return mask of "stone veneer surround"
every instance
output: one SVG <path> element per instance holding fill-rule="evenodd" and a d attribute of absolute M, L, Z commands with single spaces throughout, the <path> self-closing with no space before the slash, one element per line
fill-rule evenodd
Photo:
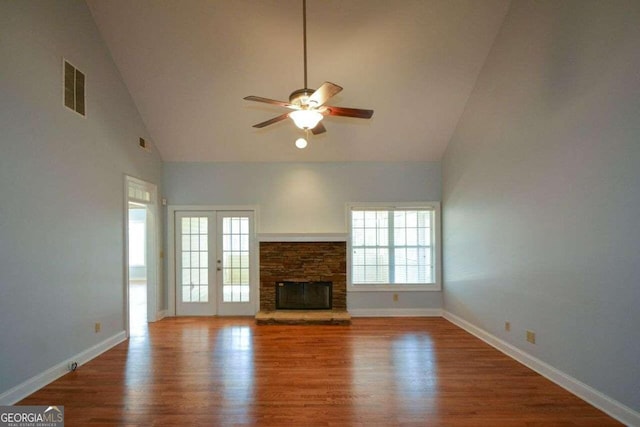
<path fill-rule="evenodd" d="M 260 242 L 260 311 L 275 311 L 275 282 L 280 281 L 329 281 L 333 282 L 332 297 L 332 310 L 346 310 L 346 242 Z"/>

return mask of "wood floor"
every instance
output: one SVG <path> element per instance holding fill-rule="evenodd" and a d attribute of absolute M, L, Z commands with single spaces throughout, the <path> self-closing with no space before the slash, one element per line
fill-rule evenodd
<path fill-rule="evenodd" d="M 608 416 L 443 319 L 439 318 L 355 318 L 351 326 L 267 325 L 255 326 L 253 318 L 171 318 L 149 325 L 148 332 L 144 331 L 24 400 L 19 404 L 64 405 L 66 426 L 207 426 L 230 425 L 313 426 L 441 425 L 446 426 L 562 425 L 597 426 L 620 425 Z"/>

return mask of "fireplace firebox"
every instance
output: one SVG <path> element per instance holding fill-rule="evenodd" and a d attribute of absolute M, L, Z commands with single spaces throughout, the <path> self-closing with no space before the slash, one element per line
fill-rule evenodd
<path fill-rule="evenodd" d="M 328 310 L 332 309 L 332 282 L 320 281 L 297 282 L 289 281 L 278 281 L 276 284 L 276 310 Z"/>

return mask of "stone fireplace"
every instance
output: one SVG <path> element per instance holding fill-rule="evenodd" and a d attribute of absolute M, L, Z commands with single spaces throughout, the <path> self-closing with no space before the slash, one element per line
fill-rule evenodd
<path fill-rule="evenodd" d="M 260 311 L 255 318 L 260 322 L 261 316 L 268 314 L 272 317 L 281 311 L 276 309 L 277 285 L 288 283 L 331 283 L 330 304 L 331 310 L 324 310 L 333 313 L 341 313 L 350 319 L 346 311 L 346 241 L 327 241 L 309 242 L 287 241 L 261 241 L 260 246 Z M 302 307 L 292 311 L 287 310 L 287 317 L 293 320 L 296 316 L 301 319 L 320 318 L 322 310 L 306 310 Z M 346 323 L 332 321 L 326 323 Z M 322 322 L 301 322 L 305 323 L 324 323 Z M 316 289 L 309 292 L 318 292 Z"/>

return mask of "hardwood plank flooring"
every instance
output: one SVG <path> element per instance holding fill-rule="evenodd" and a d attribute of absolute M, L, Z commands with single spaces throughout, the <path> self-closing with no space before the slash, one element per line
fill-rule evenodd
<path fill-rule="evenodd" d="M 24 405 L 64 405 L 66 426 L 207 426 L 230 425 L 303 426 L 370 426 L 374 425 L 457 426 L 517 426 L 521 425 L 604 426 L 620 424 L 600 411 L 442 318 L 355 318 L 350 326 L 298 325 L 255 325 L 253 318 L 170 318 L 149 325 L 148 332 L 137 335 L 18 403 Z"/>

